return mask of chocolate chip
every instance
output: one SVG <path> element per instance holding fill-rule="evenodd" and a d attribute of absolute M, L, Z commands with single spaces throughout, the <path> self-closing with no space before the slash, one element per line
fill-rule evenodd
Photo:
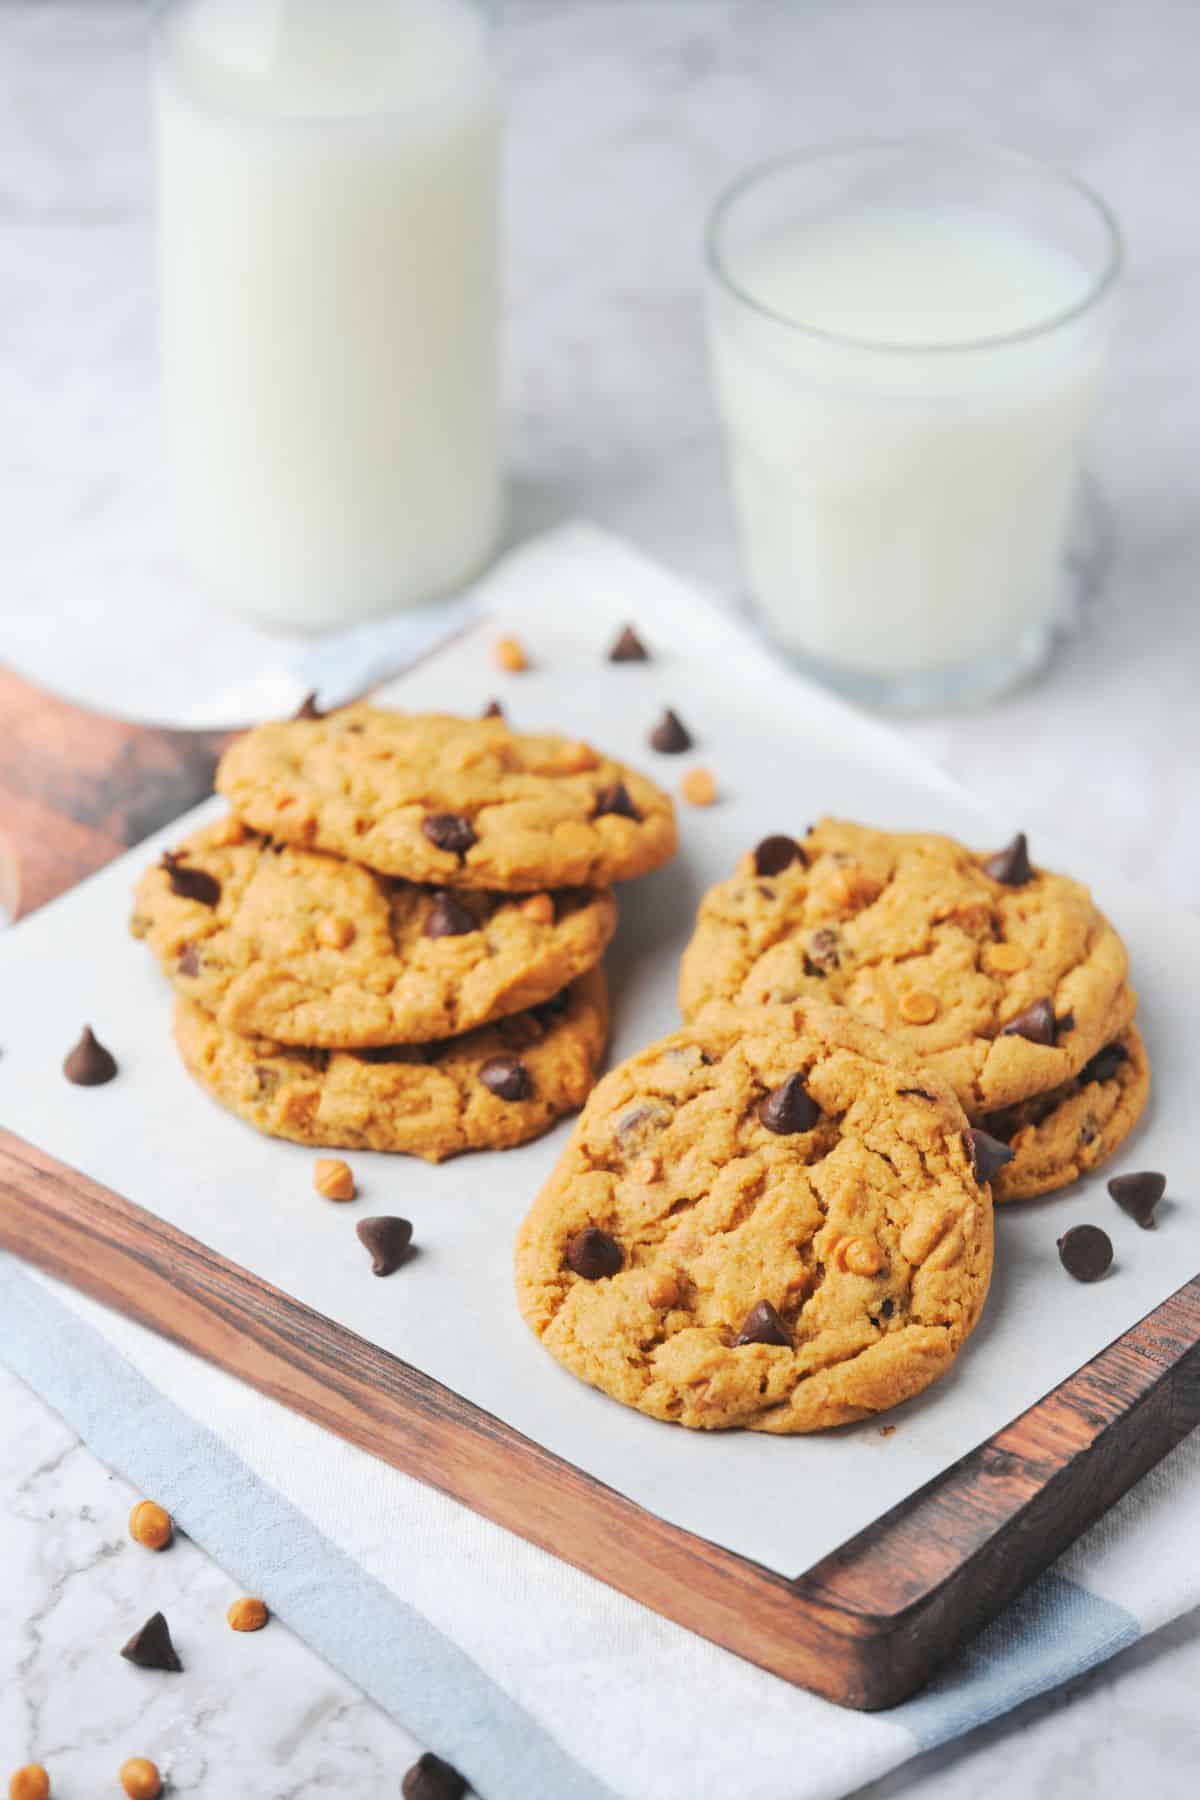
<path fill-rule="evenodd" d="M 481 715 L 482 719 L 497 718 L 504 718 L 504 711 L 499 701 L 494 698 L 488 701 Z"/>
<path fill-rule="evenodd" d="M 756 873 L 761 876 L 774 876 L 781 872 L 793 862 L 799 860 L 803 866 L 807 860 L 801 846 L 792 838 L 783 834 L 774 834 L 763 839 L 756 847 L 753 854 Z"/>
<path fill-rule="evenodd" d="M 63 1073 L 72 1084 L 89 1087 L 103 1085 L 115 1078 L 118 1072 L 118 1066 L 114 1057 L 95 1037 L 89 1025 L 85 1026 L 77 1043 L 63 1060 Z"/>
<path fill-rule="evenodd" d="M 989 1183 L 998 1171 L 1015 1158 L 1015 1153 L 1009 1146 L 987 1132 L 977 1128 L 970 1128 L 966 1134 L 969 1152 L 978 1180 L 981 1184 Z"/>
<path fill-rule="evenodd" d="M 394 1216 L 375 1216 L 362 1219 L 356 1223 L 356 1234 L 371 1256 L 373 1272 L 376 1276 L 386 1276 L 397 1270 L 406 1259 L 410 1249 L 413 1229 L 411 1222 L 406 1219 Z"/>
<path fill-rule="evenodd" d="M 632 800 L 624 783 L 619 781 L 597 792 L 593 818 L 609 815 L 621 816 L 640 823 L 642 816 Z"/>
<path fill-rule="evenodd" d="M 746 1316 L 734 1341 L 735 1347 L 751 1344 L 790 1346 L 790 1340 L 779 1314 L 768 1300 L 760 1300 Z"/>
<path fill-rule="evenodd" d="M 1067 1035 L 1075 1029 L 1075 1020 L 1073 1012 L 1068 1011 L 1057 1019 L 1055 1028 L 1056 1038 Z"/>
<path fill-rule="evenodd" d="M 1113 1259 L 1113 1246 L 1106 1232 L 1090 1223 L 1071 1227 L 1057 1242 L 1058 1252 L 1064 1268 L 1076 1279 L 1083 1282 L 1093 1282 L 1100 1279 L 1108 1271 Z"/>
<path fill-rule="evenodd" d="M 317 690 L 312 690 L 306 694 L 293 716 L 295 721 L 310 720 L 319 720 L 325 716 L 324 712 L 317 706 Z"/>
<path fill-rule="evenodd" d="M 160 1611 L 153 1614 L 122 1648 L 119 1655 L 142 1669 L 170 1672 L 181 1672 L 183 1666 L 173 1644 L 164 1614 Z"/>
<path fill-rule="evenodd" d="M 679 754 L 692 748 L 693 738 L 676 713 L 671 708 L 666 708 L 659 722 L 650 733 L 649 741 L 652 748 L 663 754 Z"/>
<path fill-rule="evenodd" d="M 255 1064 L 253 1069 L 256 1091 L 259 1096 L 268 1098 L 276 1092 L 282 1078 L 280 1071 L 268 1065 Z"/>
<path fill-rule="evenodd" d="M 442 889 L 436 895 L 424 924 L 424 935 L 429 938 L 464 935 L 480 929 L 478 922 L 472 913 L 452 894 Z"/>
<path fill-rule="evenodd" d="M 1033 878 L 1034 872 L 1029 860 L 1026 834 L 1019 833 L 1006 847 L 985 860 L 983 864 L 984 871 L 995 880 L 1009 886 L 1023 886 Z"/>
<path fill-rule="evenodd" d="M 438 848 L 453 854 L 462 855 L 477 842 L 477 836 L 469 820 L 462 816 L 449 813 L 430 814 L 422 821 L 422 830 L 427 839 Z"/>
<path fill-rule="evenodd" d="M 401 1789 L 403 1800 L 461 1800 L 467 1791 L 467 1782 L 452 1765 L 430 1752 L 425 1752 L 404 1776 Z"/>
<path fill-rule="evenodd" d="M 837 932 L 829 928 L 822 928 L 813 933 L 806 952 L 806 963 L 813 965 L 813 972 L 823 974 L 837 968 L 839 964 L 839 940 Z"/>
<path fill-rule="evenodd" d="M 631 625 L 626 625 L 619 634 L 608 654 L 608 660 L 618 663 L 649 660 L 649 653 Z"/>
<path fill-rule="evenodd" d="M 529 1097 L 532 1091 L 533 1084 L 527 1067 L 518 1058 L 507 1056 L 495 1056 L 484 1062 L 479 1071 L 479 1077 L 484 1086 L 497 1097 L 508 1102 L 520 1101 Z"/>
<path fill-rule="evenodd" d="M 1105 1082 L 1111 1080 L 1124 1062 L 1128 1061 L 1128 1052 L 1120 1042 L 1113 1042 L 1101 1048 L 1084 1066 L 1076 1080 L 1080 1088 L 1095 1082 Z"/>
<path fill-rule="evenodd" d="M 1049 998 L 1039 998 L 1003 1027 L 1000 1035 L 1013 1035 L 1020 1036 L 1037 1045 L 1052 1046 L 1056 1043 L 1056 1022 L 1052 1003 Z"/>
<path fill-rule="evenodd" d="M 592 1281 L 615 1275 L 623 1266 L 624 1256 L 619 1244 L 608 1234 L 598 1228 L 588 1226 L 574 1234 L 567 1245 L 566 1260 L 573 1271 L 585 1280 Z"/>
<path fill-rule="evenodd" d="M 220 899 L 221 887 L 217 879 L 205 870 L 188 867 L 176 853 L 164 852 L 160 865 L 167 875 L 170 887 L 176 895 L 209 906 L 215 906 Z"/>
<path fill-rule="evenodd" d="M 895 1300 L 889 1297 L 884 1300 L 880 1308 L 880 1313 L 885 1318 L 891 1318 L 895 1310 Z"/>
<path fill-rule="evenodd" d="M 1108 1191 L 1116 1203 L 1144 1229 L 1155 1227 L 1154 1212 L 1166 1189 L 1166 1177 L 1164 1173 L 1152 1171 L 1139 1171 L 1113 1177 L 1107 1183 Z"/>
<path fill-rule="evenodd" d="M 201 972 L 201 963 L 195 944 L 187 944 L 179 957 L 176 966 L 178 974 L 192 978 L 197 977 Z"/>
<path fill-rule="evenodd" d="M 533 1010 L 542 1018 L 549 1019 L 559 1016 L 566 1011 L 570 1001 L 570 993 L 568 989 L 563 989 L 547 1000 L 542 1002 Z"/>
<path fill-rule="evenodd" d="M 785 1135 L 808 1131 L 814 1127 L 820 1116 L 820 1109 L 807 1093 L 802 1076 L 796 1072 L 768 1093 L 757 1107 L 759 1120 L 773 1133 Z"/>

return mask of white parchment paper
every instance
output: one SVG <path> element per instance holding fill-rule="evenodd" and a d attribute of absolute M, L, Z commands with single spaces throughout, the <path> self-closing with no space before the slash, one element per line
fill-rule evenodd
<path fill-rule="evenodd" d="M 0 937 L 0 1119 L 5 1125 L 432 1376 L 658 1515 L 790 1576 L 798 1574 L 1024 1409 L 1200 1270 L 1194 1110 L 1200 923 L 1058 845 L 1035 840 L 1034 857 L 1088 880 L 1127 938 L 1157 1084 L 1148 1116 L 1114 1166 L 1165 1168 L 1170 1179 L 1157 1230 L 1143 1233 L 1108 1198 L 1101 1175 L 1046 1201 L 999 1209 L 995 1284 L 981 1324 L 952 1374 L 890 1417 L 899 1429 L 885 1439 L 874 1424 L 793 1440 L 744 1433 L 696 1434 L 645 1419 L 576 1382 L 542 1351 L 520 1320 L 512 1294 L 510 1255 L 514 1229 L 562 1146 L 568 1126 L 515 1153 L 466 1156 L 436 1169 L 402 1157 L 354 1156 L 362 1197 L 351 1207 L 322 1202 L 311 1189 L 312 1151 L 260 1138 L 192 1085 L 170 1046 L 170 995 L 150 956 L 126 934 L 130 885 L 144 863 L 188 829 L 187 820 Z M 1022 820 L 989 815 L 881 727 L 795 679 L 748 636 L 663 572 L 603 536 L 580 527 L 527 547 L 480 587 L 490 621 L 387 690 L 397 704 L 475 712 L 496 692 L 516 725 L 556 727 L 590 738 L 672 786 L 696 762 L 714 771 L 723 800 L 707 812 L 682 807 L 683 847 L 674 865 L 621 890 L 622 923 L 610 956 L 616 1058 L 676 1025 L 676 968 L 702 890 L 768 831 L 795 831 L 826 810 L 890 827 L 947 829 L 982 847 L 1003 844 Z M 395 1211 L 412 1219 L 421 1254 L 391 1279 L 375 1279 L 352 1227 L 358 1215 Z M 1054 1241 L 1068 1225 L 1098 1221 L 1115 1240 L 1116 1265 L 1103 1283 L 1079 1287 L 1060 1268 Z M 85 1020 L 120 1059 L 121 1078 L 100 1090 L 71 1087 L 59 1067 Z M 646 748 L 646 734 L 665 703 L 674 706 L 697 737 L 691 755 L 664 759 Z M 609 665 L 602 654 L 624 620 L 633 619 L 655 652 L 647 664 Z M 499 628 L 520 634 L 536 661 L 525 675 L 499 675 L 488 643 Z"/>

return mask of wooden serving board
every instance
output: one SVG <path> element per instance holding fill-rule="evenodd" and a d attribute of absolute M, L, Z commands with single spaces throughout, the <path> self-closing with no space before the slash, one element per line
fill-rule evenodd
<path fill-rule="evenodd" d="M 809 1571 L 789 1579 L 662 1521 L 416 1370 L 15 1136 L 0 1129 L 0 1245 L 171 1338 L 316 1422 L 691 1629 L 787 1679 L 845 1705 L 876 1710 L 904 1700 L 1200 1420 L 1200 1277 L 1188 1284 L 1029 1411 Z M 29 912 L 206 797 L 221 736 L 170 731 L 105 719 L 76 709 L 0 670 L 0 895 L 11 913 Z"/>

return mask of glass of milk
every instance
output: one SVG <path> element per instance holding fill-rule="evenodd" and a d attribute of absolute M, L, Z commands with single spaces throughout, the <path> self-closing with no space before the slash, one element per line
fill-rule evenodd
<path fill-rule="evenodd" d="M 176 0 L 160 12 L 152 64 L 166 414 L 181 535 L 190 560 L 229 606 L 264 622 L 315 630 L 423 602 L 457 587 L 486 561 L 497 539 L 502 511 L 497 438 L 497 202 L 500 113 L 489 15 L 471 0 Z"/>
<path fill-rule="evenodd" d="M 806 669 L 863 703 L 912 708 L 978 702 L 1016 683 L 1048 654 L 1062 597 L 1064 545 L 1085 425 L 1108 345 L 1122 250 L 1116 224 L 1100 200 L 1080 183 L 1018 154 L 938 139 L 832 147 L 754 168 L 722 196 L 711 218 L 707 242 L 712 356 L 749 586 L 769 634 Z"/>

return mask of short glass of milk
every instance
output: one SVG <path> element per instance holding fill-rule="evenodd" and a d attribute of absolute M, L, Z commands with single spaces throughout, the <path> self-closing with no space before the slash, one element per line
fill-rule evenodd
<path fill-rule="evenodd" d="M 169 0 L 158 16 L 152 61 L 165 407 L 182 547 L 213 592 L 235 610 L 278 626 L 316 630 L 426 601 L 456 588 L 488 559 L 502 517 L 497 432 L 497 204 L 500 116 L 490 13 L 474 0 Z"/>
<path fill-rule="evenodd" d="M 723 195 L 711 216 L 707 242 L 710 342 L 746 571 L 753 602 L 774 641 L 810 672 L 863 703 L 910 709 L 979 702 L 1012 686 L 1048 653 L 1063 600 L 1065 544 L 1086 421 L 1107 352 L 1122 254 L 1119 232 L 1105 205 L 1082 184 L 1018 153 L 943 140 L 858 143 L 804 153 L 750 170 Z"/>

